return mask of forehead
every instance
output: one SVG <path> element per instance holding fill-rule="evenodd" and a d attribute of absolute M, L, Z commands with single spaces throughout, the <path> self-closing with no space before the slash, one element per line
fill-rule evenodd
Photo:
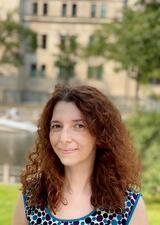
<path fill-rule="evenodd" d="M 65 119 L 81 119 L 83 118 L 83 114 L 82 113 L 79 109 L 74 102 L 71 102 L 59 101 L 55 106 L 53 110 L 52 117 L 52 119 L 58 119 L 56 120 L 64 118 Z"/>

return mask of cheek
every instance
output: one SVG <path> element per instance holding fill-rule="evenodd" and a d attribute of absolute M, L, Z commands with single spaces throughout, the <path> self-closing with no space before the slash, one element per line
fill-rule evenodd
<path fill-rule="evenodd" d="M 96 147 L 96 139 L 92 137 L 89 137 L 89 144 L 91 148 L 91 149 L 95 149 Z"/>
<path fill-rule="evenodd" d="M 54 135 L 50 133 L 49 137 L 51 145 L 52 145 L 52 147 L 56 145 L 57 141 L 57 139 L 56 135 Z"/>

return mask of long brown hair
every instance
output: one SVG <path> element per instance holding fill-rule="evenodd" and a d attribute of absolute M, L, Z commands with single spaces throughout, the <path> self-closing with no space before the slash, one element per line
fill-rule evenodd
<path fill-rule="evenodd" d="M 90 133 L 96 137 L 97 143 L 96 158 L 93 173 L 91 177 L 91 186 L 92 192 L 91 199 L 91 203 L 94 207 L 111 208 L 109 209 L 122 208 L 124 204 L 125 190 L 131 188 L 140 187 L 140 168 L 139 161 L 128 133 L 122 120 L 119 112 L 109 99 L 97 89 L 93 87 L 85 85 L 71 87 L 63 85 L 57 85 L 51 97 L 46 104 L 41 115 L 38 125 L 37 136 L 35 144 L 35 149 L 30 153 L 27 165 L 21 176 L 22 187 L 23 193 L 28 193 L 29 204 L 44 206 L 49 205 L 51 209 L 55 212 L 58 207 L 60 202 L 63 201 L 62 196 L 62 190 L 64 183 L 64 167 L 57 156 L 54 152 L 50 143 L 49 137 L 50 127 L 50 123 L 54 107 L 59 101 L 74 102 L 75 104 L 83 114 L 86 120 Z"/>

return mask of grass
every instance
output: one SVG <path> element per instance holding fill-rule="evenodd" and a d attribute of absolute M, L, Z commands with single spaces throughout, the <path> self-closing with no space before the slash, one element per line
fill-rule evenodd
<path fill-rule="evenodd" d="M 148 210 L 148 214 L 150 225 L 158 225 L 160 220 L 160 213 L 159 215 L 160 209 L 160 203 L 152 203 L 147 205 L 148 207 L 147 206 Z"/>
<path fill-rule="evenodd" d="M 19 186 L 17 185 L 6 185 L 0 184 L 0 224 L 3 225 L 10 225 L 11 223 L 13 212 L 13 211 L 15 207 L 19 191 Z"/>
<path fill-rule="evenodd" d="M 160 218 L 160 195 L 156 195 L 158 196 L 154 195 L 154 196 L 147 193 L 144 193 L 144 199 L 146 204 L 149 221 L 149 224 L 151 225 L 155 225 L 159 224 Z"/>
<path fill-rule="evenodd" d="M 13 211 L 15 207 L 19 191 L 19 185 L 8 185 L 0 184 L 0 224 L 3 225 L 10 225 L 13 213 Z M 160 218 L 160 196 L 153 197 L 148 194 L 147 195 L 145 192 L 144 197 L 146 203 L 147 209 L 150 225 L 155 225 L 159 224 Z"/>

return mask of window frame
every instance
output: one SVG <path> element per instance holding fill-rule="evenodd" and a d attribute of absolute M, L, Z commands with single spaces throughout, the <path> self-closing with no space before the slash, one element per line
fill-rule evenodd
<path fill-rule="evenodd" d="M 48 14 L 48 3 L 43 3 L 43 16 L 47 16 Z"/>
<path fill-rule="evenodd" d="M 38 3 L 37 2 L 33 2 L 32 5 L 32 15 L 38 15 Z"/>
<path fill-rule="evenodd" d="M 47 49 L 47 34 L 42 34 L 41 37 L 41 48 L 43 49 Z"/>
<path fill-rule="evenodd" d="M 30 66 L 30 75 L 33 79 L 34 78 L 37 76 L 37 63 L 31 63 Z M 33 68 L 34 66 L 34 70 Z"/>
<path fill-rule="evenodd" d="M 72 17 L 77 17 L 77 4 L 73 3 L 75 4 L 72 4 Z"/>
<path fill-rule="evenodd" d="M 94 3 L 91 4 L 91 9 L 90 14 L 91 18 L 95 18 L 97 15 L 97 11 L 96 13 L 97 9 L 97 5 Z"/>
<path fill-rule="evenodd" d="M 67 17 L 67 4 L 65 3 L 62 4 L 61 13 L 62 18 L 63 17 Z"/>
<path fill-rule="evenodd" d="M 106 18 L 107 16 L 108 8 L 106 3 L 102 3 L 100 9 L 100 17 L 102 18 Z"/>
<path fill-rule="evenodd" d="M 88 65 L 87 79 L 88 78 L 89 79 L 102 80 L 103 78 L 104 68 L 103 64 L 99 64 L 101 65 L 95 66 Z"/>
<path fill-rule="evenodd" d="M 45 77 L 46 73 L 46 64 L 42 64 L 40 67 L 40 74 L 39 72 L 40 77 Z"/>

